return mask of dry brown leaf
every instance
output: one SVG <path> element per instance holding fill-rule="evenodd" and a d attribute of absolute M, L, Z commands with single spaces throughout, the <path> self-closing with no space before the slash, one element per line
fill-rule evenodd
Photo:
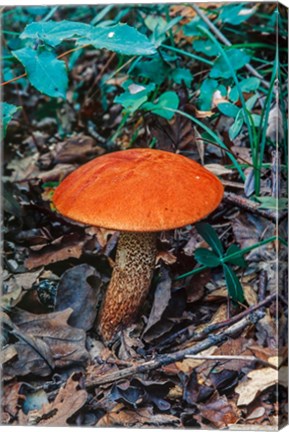
<path fill-rule="evenodd" d="M 156 263 L 158 263 L 161 259 L 165 264 L 170 265 L 175 263 L 177 259 L 177 257 L 168 251 L 159 251 L 156 258 Z"/>
<path fill-rule="evenodd" d="M 238 411 L 236 407 L 234 407 L 233 403 L 229 403 L 226 397 L 223 396 L 218 399 L 212 402 L 205 404 L 200 404 L 198 407 L 200 411 L 200 415 L 204 418 L 212 422 L 215 427 L 219 429 L 223 429 L 225 427 L 229 425 L 234 424 L 239 420 L 239 415 Z"/>
<path fill-rule="evenodd" d="M 257 304 L 258 302 L 258 297 L 256 292 L 251 285 L 247 284 L 242 284 L 244 293 L 244 296 L 249 306 L 252 306 Z"/>
<path fill-rule="evenodd" d="M 212 164 L 205 164 L 204 167 L 214 174 L 218 176 L 230 174 L 234 173 L 233 172 L 233 170 L 226 168 L 222 165 L 214 163 L 210 163 Z"/>
<path fill-rule="evenodd" d="M 16 415 L 19 410 L 19 401 L 25 398 L 19 394 L 20 392 L 21 387 L 23 383 L 21 382 L 17 383 L 13 382 L 4 386 L 3 388 L 2 407 L 4 412 L 8 413 L 12 417 L 16 416 Z"/>
<path fill-rule="evenodd" d="M 96 426 L 99 427 L 116 426 L 129 427 L 162 426 L 181 426 L 180 420 L 176 417 L 172 415 L 162 414 L 154 414 L 152 407 L 141 408 L 137 410 L 131 410 L 124 408 L 123 404 L 118 404 L 113 410 L 106 414 L 97 422 Z"/>
<path fill-rule="evenodd" d="M 261 392 L 274 385 L 276 386 L 278 384 L 287 387 L 288 367 L 282 367 L 279 372 L 273 368 L 264 368 L 256 370 L 251 371 L 247 376 L 247 380 L 241 383 L 236 387 L 235 391 L 239 396 L 237 404 L 238 406 L 245 405 L 249 405 Z"/>
<path fill-rule="evenodd" d="M 68 325 L 67 322 L 73 310 L 68 308 L 64 311 L 36 315 L 19 309 L 15 309 L 12 314 L 13 322 L 17 327 L 12 333 L 19 341 L 12 346 L 16 349 L 18 355 L 16 360 L 12 359 L 4 368 L 4 376 L 11 377 L 18 375 L 21 376 L 31 373 L 42 376 L 48 375 L 54 367 L 68 367 L 72 365 L 86 362 L 89 356 L 85 346 L 86 333 L 83 330 L 74 328 Z"/>
<path fill-rule="evenodd" d="M 192 372 L 192 370 L 207 361 L 206 359 L 191 359 L 189 358 L 182 361 L 178 362 L 175 363 L 175 365 L 179 371 L 181 371 L 187 374 Z M 198 356 L 202 357 L 203 356 L 209 356 L 214 354 L 217 348 L 216 346 L 213 346 L 203 351 L 198 354 Z"/>
<path fill-rule="evenodd" d="M 55 311 L 61 311 L 69 308 L 73 308 L 73 312 L 70 316 L 68 321 L 69 325 L 88 331 L 92 327 L 96 318 L 97 312 L 97 306 L 100 300 L 100 291 L 101 281 L 100 274 L 91 266 L 84 263 L 67 270 L 62 276 L 58 286 L 55 304 Z"/>
<path fill-rule="evenodd" d="M 79 381 L 75 380 L 76 374 L 69 377 L 64 387 L 60 389 L 54 401 L 48 404 L 43 405 L 42 409 L 38 410 L 30 411 L 27 416 L 22 416 L 22 423 L 25 418 L 25 425 L 31 425 L 36 424 L 40 426 L 63 426 L 67 425 L 67 420 L 81 408 L 85 403 L 87 399 L 87 394 L 86 390 L 80 388 Z"/>
<path fill-rule="evenodd" d="M 270 110 L 268 120 L 268 125 L 266 133 L 266 136 L 272 140 L 272 142 L 277 142 L 281 141 L 284 137 L 283 119 L 282 114 L 280 108 L 278 104 L 277 104 Z"/>
<path fill-rule="evenodd" d="M 73 234 L 70 238 L 66 238 L 63 244 L 57 239 L 49 245 L 42 247 L 41 250 L 35 251 L 31 251 L 29 257 L 25 261 L 25 266 L 30 270 L 32 269 L 68 259 L 69 258 L 80 258 L 83 249 L 84 241 L 79 238 L 79 236 Z"/>

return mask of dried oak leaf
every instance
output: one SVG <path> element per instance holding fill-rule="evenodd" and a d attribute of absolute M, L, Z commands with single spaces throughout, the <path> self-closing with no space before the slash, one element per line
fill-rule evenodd
<path fill-rule="evenodd" d="M 87 399 L 87 391 L 81 388 L 79 382 L 76 378 L 76 374 L 72 374 L 68 379 L 65 385 L 59 391 L 54 401 L 45 405 L 39 410 L 30 411 L 27 416 L 22 415 L 22 424 L 31 425 L 36 424 L 40 426 L 64 426 L 68 424 L 67 420 L 81 408 L 85 403 Z"/>
<path fill-rule="evenodd" d="M 58 286 L 55 307 L 55 311 L 60 311 L 68 308 L 72 308 L 73 312 L 70 316 L 68 321 L 69 325 L 82 329 L 86 331 L 92 327 L 97 314 L 97 306 L 100 300 L 100 289 L 101 281 L 100 274 L 92 267 L 86 264 L 80 264 L 66 271 L 62 276 Z"/>
<path fill-rule="evenodd" d="M 168 305 L 171 298 L 171 288 L 172 282 L 171 278 L 167 269 L 163 269 L 160 282 L 157 286 L 155 292 L 154 301 L 148 321 L 146 327 L 144 331 L 146 342 L 150 339 L 148 334 L 150 329 L 161 320 L 161 318 Z"/>
<path fill-rule="evenodd" d="M 236 407 L 231 403 L 229 403 L 226 397 L 223 396 L 213 401 L 206 404 L 202 404 L 198 405 L 200 412 L 200 416 L 213 423 L 216 428 L 221 429 L 229 425 L 234 424 L 238 421 L 239 417 L 238 411 Z"/>
<path fill-rule="evenodd" d="M 13 330 L 13 335 L 19 340 L 13 346 L 17 352 L 17 356 L 16 360 L 13 359 L 4 366 L 4 376 L 8 377 L 21 376 L 31 373 L 42 376 L 48 375 L 54 367 L 60 368 L 85 363 L 89 356 L 85 346 L 86 333 L 81 329 L 77 329 L 66 324 L 73 311 L 72 309 L 67 309 L 63 311 L 37 315 L 19 309 L 15 309 L 12 314 L 12 319 L 16 329 Z"/>
<path fill-rule="evenodd" d="M 18 383 L 13 382 L 3 386 L 2 407 L 2 412 L 8 414 L 10 418 L 11 417 L 15 417 L 16 416 L 18 412 L 20 407 L 19 403 L 20 399 L 23 399 L 23 394 L 22 397 L 19 393 L 23 383 L 22 382 L 18 382 Z"/>
<path fill-rule="evenodd" d="M 179 419 L 173 415 L 159 414 L 154 414 L 152 407 L 141 408 L 137 411 L 133 410 L 127 410 L 122 404 L 118 404 L 112 411 L 106 414 L 97 422 L 96 426 L 101 427 L 112 426 L 133 427 L 156 426 L 154 427 L 163 426 L 180 426 L 181 424 Z"/>
<path fill-rule="evenodd" d="M 287 378 L 288 376 L 288 367 L 283 367 L 278 371 L 275 369 L 269 367 L 251 371 L 247 376 L 249 378 L 245 381 L 240 383 L 235 389 L 235 391 L 239 396 L 237 404 L 239 406 L 244 405 L 248 405 L 263 391 L 272 386 L 281 385 L 287 388 L 288 384 Z"/>
<path fill-rule="evenodd" d="M 42 266 L 65 260 L 69 258 L 79 258 L 82 253 L 84 242 L 82 236 L 77 233 L 73 233 L 56 239 L 48 245 L 43 247 L 39 250 L 31 251 L 30 256 L 26 259 L 24 265 L 30 270 Z"/>

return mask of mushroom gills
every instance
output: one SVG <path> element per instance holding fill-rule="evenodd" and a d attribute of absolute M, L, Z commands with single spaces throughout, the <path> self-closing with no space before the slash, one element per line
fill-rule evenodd
<path fill-rule="evenodd" d="M 145 299 L 148 293 L 153 273 L 156 256 L 156 242 L 157 234 L 154 232 L 121 232 L 117 248 L 115 263 L 111 280 L 105 296 L 100 315 L 99 329 L 104 340 L 109 341 L 121 329 L 132 323 Z"/>

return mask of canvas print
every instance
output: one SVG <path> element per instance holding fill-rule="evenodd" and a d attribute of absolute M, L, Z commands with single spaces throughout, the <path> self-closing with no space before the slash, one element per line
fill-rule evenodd
<path fill-rule="evenodd" d="M 2 184 L 1 424 L 8 426 L 118 427 L 276 431 L 287 424 L 287 273 L 288 64 L 288 10 L 278 2 L 195 2 L 172 4 L 160 3 L 144 4 L 1 6 L 2 32 L 1 82 Z"/>

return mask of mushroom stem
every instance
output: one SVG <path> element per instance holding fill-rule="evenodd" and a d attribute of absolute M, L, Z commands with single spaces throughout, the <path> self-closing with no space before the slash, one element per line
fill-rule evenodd
<path fill-rule="evenodd" d="M 100 314 L 99 330 L 102 336 L 105 341 L 109 341 L 117 331 L 133 322 L 148 293 L 152 277 L 156 255 L 156 233 L 144 232 L 121 232 L 118 244 L 115 263 L 111 280 L 104 299 Z"/>

